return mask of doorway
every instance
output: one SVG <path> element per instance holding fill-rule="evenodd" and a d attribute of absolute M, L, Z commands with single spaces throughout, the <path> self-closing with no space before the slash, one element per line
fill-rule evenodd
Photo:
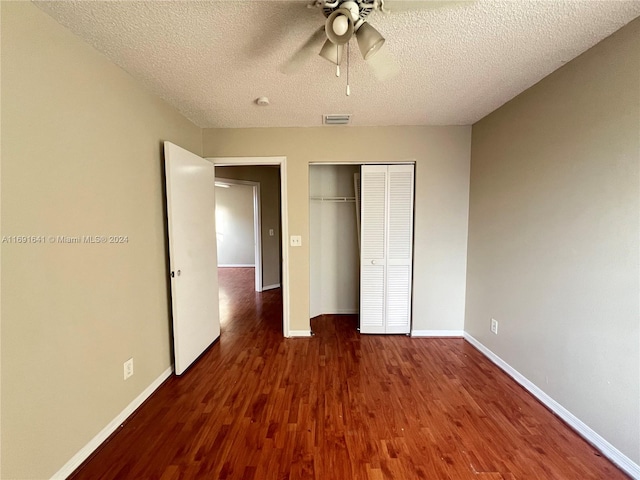
<path fill-rule="evenodd" d="M 235 157 L 233 158 L 207 158 L 215 164 L 216 177 L 228 180 L 238 180 L 261 183 L 260 190 L 261 201 L 259 206 L 261 220 L 260 225 L 261 267 L 261 280 L 260 291 L 281 289 L 282 295 L 282 332 L 285 337 L 290 336 L 289 316 L 288 267 L 288 252 L 282 239 L 287 238 L 286 160 L 284 157 Z M 271 215 L 267 210 L 264 199 L 273 197 L 273 191 L 267 192 L 264 184 L 254 175 L 258 169 L 269 171 L 272 178 L 275 174 L 277 181 L 275 187 L 279 202 L 275 210 L 275 218 L 271 207 Z M 254 177 L 250 176 L 253 170 Z"/>
<path fill-rule="evenodd" d="M 354 189 L 354 175 L 359 173 L 360 165 L 310 164 L 309 170 L 310 268 L 310 318 L 326 314 L 357 315 L 359 312 L 359 250 L 358 243 L 359 233 L 357 223 L 358 206 Z"/>
<path fill-rule="evenodd" d="M 216 189 L 216 231 L 219 268 L 242 267 L 254 267 L 254 287 L 256 292 L 263 292 L 261 206 L 260 182 L 227 178 L 216 177 L 215 183 Z M 270 227 L 269 234 L 275 230 Z"/>
<path fill-rule="evenodd" d="M 384 163 L 312 163 L 309 168 L 310 248 L 310 318 L 326 315 L 358 315 L 360 333 L 410 334 L 411 328 L 413 257 L 414 188 L 414 164 L 410 162 Z"/>

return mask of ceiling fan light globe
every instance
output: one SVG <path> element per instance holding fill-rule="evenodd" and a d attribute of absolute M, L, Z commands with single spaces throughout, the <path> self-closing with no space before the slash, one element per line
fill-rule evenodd
<path fill-rule="evenodd" d="M 329 40 L 326 40 L 319 54 L 323 58 L 329 61 L 334 64 L 338 65 L 342 62 L 344 45 L 338 45 L 333 43 Z"/>
<path fill-rule="evenodd" d="M 354 24 L 350 16 L 349 10 L 340 8 L 331 13 L 327 19 L 325 25 L 326 34 L 328 39 L 335 44 L 340 45 L 346 44 L 352 36 L 354 32 Z M 339 21 L 339 26 L 344 20 L 347 24 L 347 28 L 343 35 L 338 35 L 334 30 L 334 22 L 339 17 L 343 19 Z"/>
<path fill-rule="evenodd" d="M 335 18 L 333 22 L 332 27 L 334 33 L 339 36 L 343 36 L 348 30 L 349 24 L 347 17 L 340 15 Z"/>
<path fill-rule="evenodd" d="M 374 45 L 364 54 L 363 55 L 364 60 L 367 60 L 376 54 L 384 44 L 384 40 L 382 40 Z"/>
<path fill-rule="evenodd" d="M 363 23 L 358 30 L 356 34 L 356 37 L 360 51 L 364 59 L 366 60 L 372 57 L 383 45 L 385 41 L 384 37 L 373 27 L 367 23 Z"/>

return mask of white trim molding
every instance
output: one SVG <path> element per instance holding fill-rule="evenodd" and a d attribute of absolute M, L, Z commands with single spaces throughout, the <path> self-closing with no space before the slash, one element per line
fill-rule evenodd
<path fill-rule="evenodd" d="M 219 263 L 218 268 L 253 268 L 257 265 L 253 264 L 220 264 Z"/>
<path fill-rule="evenodd" d="M 536 398 L 566 423 L 588 442 L 626 473 L 635 479 L 640 479 L 640 465 L 636 464 L 601 436 L 533 383 L 479 341 L 465 331 L 464 338 Z"/>
<path fill-rule="evenodd" d="M 174 369 L 173 365 L 163 372 L 119 414 L 81 449 L 57 472 L 50 478 L 55 479 L 65 479 L 69 476 L 114 432 L 127 420 L 144 401 L 148 399 L 163 382 L 172 375 Z"/>
<path fill-rule="evenodd" d="M 410 336 L 415 337 L 452 338 L 450 337 L 460 338 L 464 337 L 464 331 L 460 330 L 412 330 Z"/>
<path fill-rule="evenodd" d="M 319 313 L 315 315 L 310 315 L 310 318 L 321 317 L 319 316 L 330 315 L 354 315 L 359 313 L 359 309 L 357 308 L 346 308 L 342 309 L 338 308 L 331 311 L 329 312 Z"/>
<path fill-rule="evenodd" d="M 311 330 L 289 330 L 289 337 L 311 337 L 312 335 Z"/>
<path fill-rule="evenodd" d="M 276 284 L 275 284 L 264 286 L 263 285 L 262 291 L 270 290 L 280 288 L 280 283 Z"/>

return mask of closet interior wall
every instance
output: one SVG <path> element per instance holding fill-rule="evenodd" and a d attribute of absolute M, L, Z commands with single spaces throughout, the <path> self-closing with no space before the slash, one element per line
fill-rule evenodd
<path fill-rule="evenodd" d="M 326 314 L 355 314 L 359 312 L 359 254 L 354 185 L 354 174 L 360 171 L 359 165 L 320 165 L 316 164 L 309 167 L 310 249 L 310 317 Z"/>

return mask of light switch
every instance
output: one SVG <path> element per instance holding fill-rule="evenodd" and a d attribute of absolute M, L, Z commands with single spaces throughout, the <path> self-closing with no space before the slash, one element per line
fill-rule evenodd
<path fill-rule="evenodd" d="M 292 235 L 290 238 L 290 245 L 293 247 L 298 247 L 302 245 L 302 243 L 301 236 L 297 235 Z"/>

